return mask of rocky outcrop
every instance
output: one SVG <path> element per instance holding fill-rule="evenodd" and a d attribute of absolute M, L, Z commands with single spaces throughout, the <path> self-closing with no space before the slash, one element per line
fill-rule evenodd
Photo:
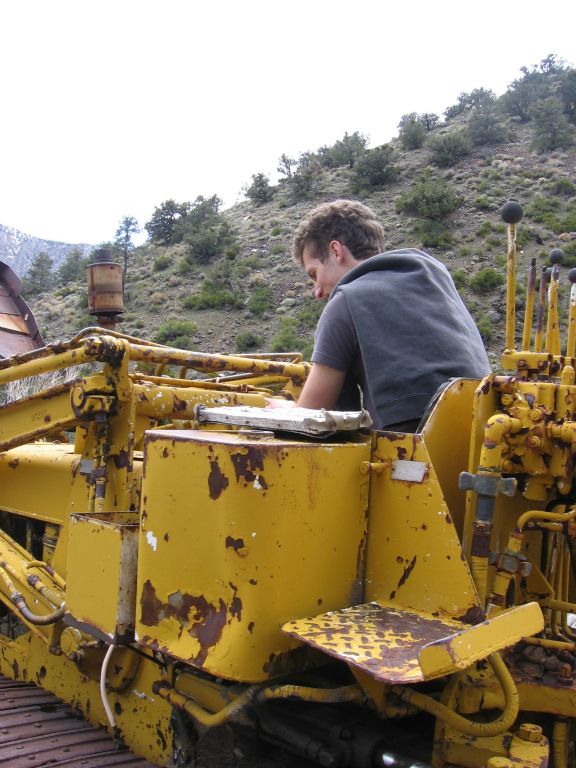
<path fill-rule="evenodd" d="M 93 250 L 94 246 L 87 244 L 71 244 L 37 238 L 10 227 L 0 224 L 0 261 L 7 263 L 21 278 L 25 275 L 30 265 L 39 252 L 45 252 L 51 259 L 56 270 L 71 250 L 76 249 L 81 251 L 83 255 L 87 255 Z"/>

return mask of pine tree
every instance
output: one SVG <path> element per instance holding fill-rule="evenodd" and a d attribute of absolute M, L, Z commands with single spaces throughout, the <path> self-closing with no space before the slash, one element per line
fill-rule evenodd
<path fill-rule="evenodd" d="M 54 281 L 53 264 L 51 258 L 45 253 L 41 251 L 35 257 L 23 281 L 23 291 L 26 296 L 35 295 L 48 290 L 52 287 Z"/>
<path fill-rule="evenodd" d="M 131 216 L 124 216 L 120 222 L 116 232 L 114 246 L 122 255 L 123 261 L 124 275 L 123 279 L 125 284 L 127 276 L 129 254 L 134 249 L 134 245 L 132 241 L 132 235 L 140 233 L 140 228 L 136 219 Z"/>

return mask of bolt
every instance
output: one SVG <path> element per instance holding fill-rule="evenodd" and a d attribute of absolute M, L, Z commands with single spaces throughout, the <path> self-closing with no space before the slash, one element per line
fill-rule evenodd
<path fill-rule="evenodd" d="M 571 664 L 562 664 L 558 672 L 557 678 L 557 682 L 561 685 L 566 686 L 571 686 L 573 681 L 573 676 Z"/>
<path fill-rule="evenodd" d="M 542 728 L 535 724 L 524 723 L 520 725 L 518 733 L 518 737 L 525 741 L 536 743 L 541 741 L 542 735 Z"/>

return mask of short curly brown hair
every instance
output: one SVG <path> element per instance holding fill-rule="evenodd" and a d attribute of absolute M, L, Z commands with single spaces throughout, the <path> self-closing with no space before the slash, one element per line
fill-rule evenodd
<path fill-rule="evenodd" d="M 300 223 L 293 237 L 293 257 L 296 262 L 302 264 L 304 247 L 312 246 L 315 258 L 324 261 L 328 258 L 328 246 L 331 240 L 337 240 L 347 247 L 355 259 L 362 260 L 382 252 L 384 248 L 384 231 L 372 210 L 360 202 L 348 200 L 337 200 L 319 206 L 312 210 L 307 219 Z"/>

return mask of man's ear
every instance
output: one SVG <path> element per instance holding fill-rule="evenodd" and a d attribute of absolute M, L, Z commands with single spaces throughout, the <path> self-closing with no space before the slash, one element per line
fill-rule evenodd
<path fill-rule="evenodd" d="M 345 254 L 344 250 L 346 247 L 339 241 L 334 239 L 330 241 L 329 245 L 330 253 L 334 255 L 338 264 L 342 264 L 345 258 Z"/>

